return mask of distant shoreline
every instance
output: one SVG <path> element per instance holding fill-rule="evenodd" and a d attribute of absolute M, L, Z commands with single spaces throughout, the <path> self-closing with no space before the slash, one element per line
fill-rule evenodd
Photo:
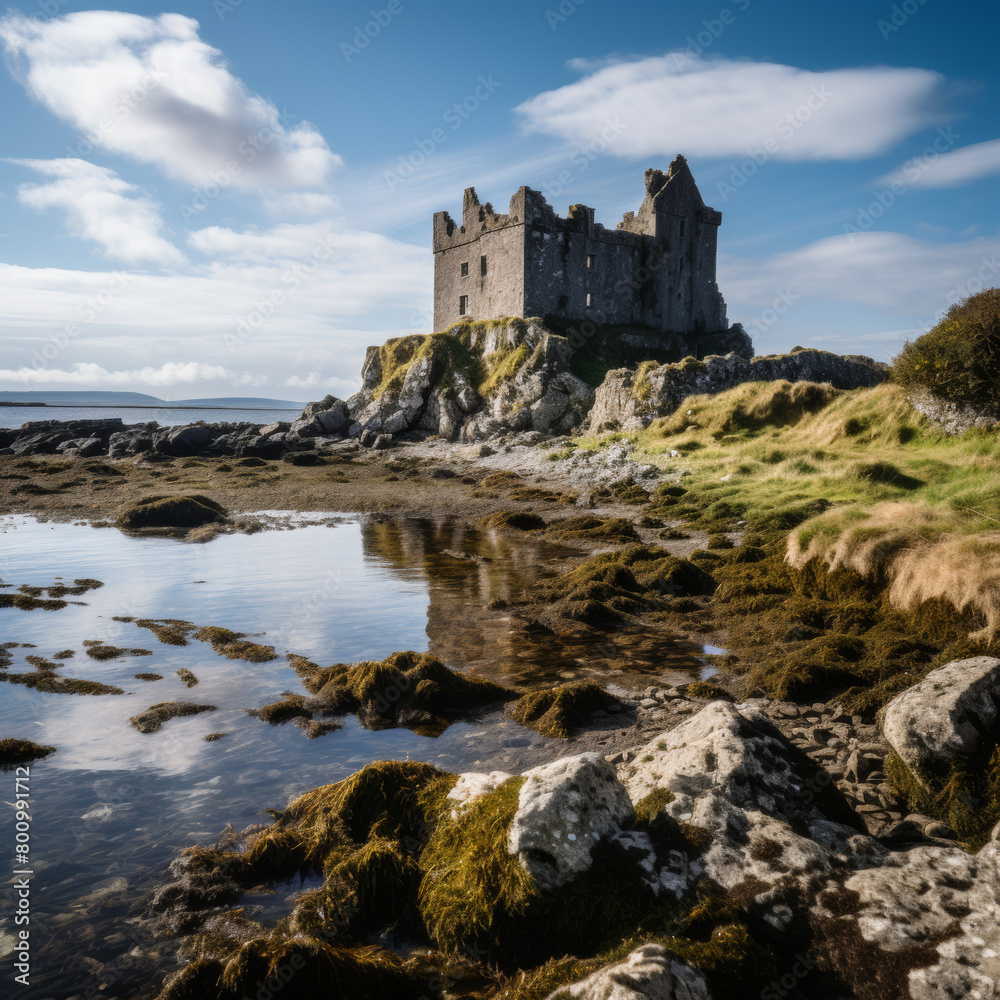
<path fill-rule="evenodd" d="M 218 405 L 158 404 L 72 403 L 21 402 L 0 401 L 0 406 L 63 408 L 138 409 L 186 409 L 223 410 L 227 409 L 238 410 L 271 411 L 280 410 L 292 413 L 297 412 L 297 408 L 289 408 L 272 406 L 262 407 L 258 406 Z"/>

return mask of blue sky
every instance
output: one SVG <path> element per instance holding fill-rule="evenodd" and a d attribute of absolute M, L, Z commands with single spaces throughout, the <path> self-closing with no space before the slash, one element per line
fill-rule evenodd
<path fill-rule="evenodd" d="M 643 170 L 686 155 L 706 202 L 723 212 L 718 279 L 732 321 L 746 325 L 760 354 L 799 345 L 885 358 L 933 323 L 953 300 L 1000 281 L 997 5 L 914 0 L 816 5 L 740 0 L 679 4 L 553 0 L 499 4 L 386 0 L 332 4 L 222 0 L 94 11 L 64 0 L 40 0 L 8 11 L 0 24 L 0 102 L 5 120 L 0 167 L 0 389 L 130 388 L 169 398 L 255 394 L 307 399 L 356 389 L 364 348 L 396 334 L 430 329 L 430 220 L 436 209 L 458 213 L 466 185 L 501 209 L 522 183 L 541 190 L 561 215 L 570 203 L 589 203 L 608 227 L 641 202 Z"/>

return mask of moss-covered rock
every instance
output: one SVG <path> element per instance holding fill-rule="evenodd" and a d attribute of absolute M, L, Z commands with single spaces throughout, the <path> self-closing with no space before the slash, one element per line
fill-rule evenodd
<path fill-rule="evenodd" d="M 324 668 L 301 657 L 290 655 L 288 659 L 313 699 L 298 704 L 311 713 L 326 714 L 354 712 L 365 727 L 376 729 L 400 725 L 417 725 L 445 721 L 450 717 L 476 707 L 503 702 L 517 696 L 515 692 L 476 675 L 452 671 L 431 655 L 399 651 L 383 661 L 368 661 L 356 664 L 338 664 Z"/>
<path fill-rule="evenodd" d="M 30 762 L 37 759 L 41 759 L 57 751 L 55 747 L 35 743 L 29 740 L 13 738 L 0 739 L 0 767 L 9 767 Z"/>
<path fill-rule="evenodd" d="M 593 714 L 618 704 L 618 700 L 593 680 L 583 680 L 533 692 L 524 695 L 507 708 L 508 713 L 517 722 L 546 736 L 557 738 L 568 739 L 574 731 L 591 723 Z"/>
<path fill-rule="evenodd" d="M 167 497 L 159 496 L 148 497 L 131 504 L 121 511 L 115 521 L 115 526 L 126 530 L 179 528 L 188 529 L 211 523 L 225 522 L 228 518 L 227 513 L 223 507 L 209 498 L 200 495 Z"/>
<path fill-rule="evenodd" d="M 164 723 L 174 718 L 187 717 L 217 710 L 216 706 L 200 704 L 177 702 L 162 702 L 151 706 L 143 712 L 129 719 L 130 724 L 141 733 L 149 734 L 159 731 Z"/>

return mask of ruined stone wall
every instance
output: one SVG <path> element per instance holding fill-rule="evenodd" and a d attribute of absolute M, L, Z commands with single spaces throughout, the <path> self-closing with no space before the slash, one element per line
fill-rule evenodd
<path fill-rule="evenodd" d="M 659 331 L 693 335 L 727 329 L 726 307 L 716 283 L 717 234 L 722 215 L 705 206 L 683 157 L 677 157 L 667 172 L 647 170 L 645 200 L 637 213 L 628 213 L 615 230 L 594 223 L 594 209 L 581 205 L 571 206 L 566 219 L 557 215 L 542 194 L 524 186 L 512 197 L 507 214 L 496 213 L 490 204 L 481 205 L 473 187 L 465 191 L 461 227 L 444 211 L 434 216 L 435 286 L 434 330 L 442 330 L 462 318 L 489 319 L 511 316 L 548 316 L 564 320 L 604 324 L 647 326 Z M 460 313 L 460 296 L 469 296 L 466 316 Z M 486 274 L 482 273 L 481 258 L 486 256 Z"/>

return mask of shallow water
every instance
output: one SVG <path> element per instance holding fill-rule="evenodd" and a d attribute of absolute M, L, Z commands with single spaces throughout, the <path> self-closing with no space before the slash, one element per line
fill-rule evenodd
<path fill-rule="evenodd" d="M 47 405 L 49 406 L 0 406 L 0 427 L 19 427 L 25 422 L 49 420 L 68 421 L 120 417 L 125 425 L 156 421 L 162 426 L 182 425 L 202 421 L 207 423 L 242 422 L 265 424 L 296 419 L 301 410 L 206 407 L 80 407 Z"/>
<path fill-rule="evenodd" d="M 0 518 L 0 577 L 5 584 L 45 587 L 86 577 L 105 583 L 57 611 L 0 609 L 0 642 L 31 643 L 35 648 L 12 648 L 11 673 L 33 670 L 23 657 L 75 650 L 57 672 L 122 687 L 125 696 L 38 693 L 16 684 L 0 683 L 0 733 L 58 747 L 57 753 L 32 765 L 32 941 L 37 943 L 30 989 L 18 991 L 26 999 L 80 995 L 109 975 L 81 962 L 83 954 L 112 969 L 128 946 L 127 914 L 182 847 L 214 842 L 228 822 L 237 829 L 266 819 L 261 810 L 282 807 L 298 793 L 343 778 L 374 759 L 422 759 L 449 770 L 492 769 L 508 748 L 539 747 L 547 741 L 492 710 L 452 725 L 436 738 L 402 729 L 368 731 L 347 715 L 342 729 L 312 741 L 293 725 L 271 726 L 244 711 L 276 700 L 282 692 L 303 690 L 283 655 L 292 651 L 323 664 L 382 658 L 399 649 L 430 650 L 454 666 L 489 664 L 494 641 L 479 634 L 474 610 L 550 576 L 561 549 L 476 531 L 453 521 L 355 519 L 250 535 L 223 535 L 206 544 L 122 535 L 116 529 Z M 114 617 L 173 618 L 245 632 L 277 650 L 279 660 L 257 664 L 223 658 L 207 644 L 164 645 L 149 631 Z M 158 733 L 140 734 L 127 720 L 156 702 L 171 700 L 217 705 L 218 711 L 170 721 Z M 85 654 L 84 639 L 143 649 L 151 654 L 99 662 Z M 249 901 L 265 917 L 279 915 L 297 884 Z M 129 996 L 148 974 L 121 969 L 110 995 Z M 9 907 L 0 913 L 0 955 L 7 966 L 11 930 Z M 183 667 L 200 680 L 189 689 L 176 674 Z M 4 817 L 0 837 L 13 841 L 12 824 Z M 163 674 L 160 681 L 138 681 L 138 671 Z M 13 775 L 0 775 L 11 787 L 0 800 L 13 801 Z M 227 733 L 218 742 L 205 742 L 206 734 Z"/>

